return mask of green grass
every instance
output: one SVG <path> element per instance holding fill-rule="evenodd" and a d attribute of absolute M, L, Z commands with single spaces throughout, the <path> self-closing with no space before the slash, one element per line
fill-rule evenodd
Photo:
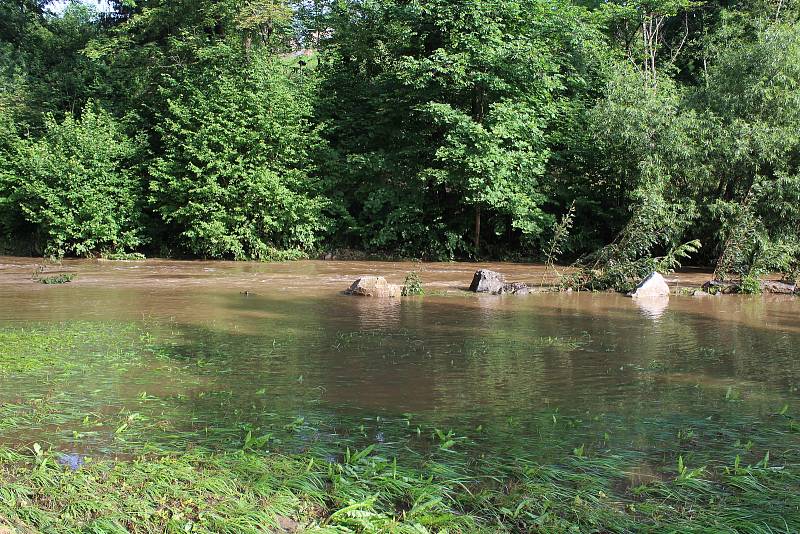
<path fill-rule="evenodd" d="M 631 485 L 627 470 L 635 456 L 608 454 L 594 458 L 571 456 L 558 465 L 541 465 L 527 459 L 473 459 L 457 454 L 446 459 L 427 458 L 417 467 L 407 467 L 370 450 L 345 454 L 340 463 L 329 463 L 310 456 L 196 451 L 123 460 L 90 460 L 77 470 L 60 465 L 56 453 L 0 449 L 0 523 L 23 532 L 273 532 L 288 524 L 314 532 L 791 532 L 800 531 L 800 479 L 796 466 L 772 466 L 764 462 L 746 466 L 736 462 L 716 468 L 681 468 L 650 482 Z"/>

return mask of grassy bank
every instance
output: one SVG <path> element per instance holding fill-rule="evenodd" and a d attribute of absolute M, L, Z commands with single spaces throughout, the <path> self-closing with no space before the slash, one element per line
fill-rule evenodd
<path fill-rule="evenodd" d="M 279 532 L 283 531 L 352 532 L 790 532 L 800 531 L 800 474 L 796 466 L 772 465 L 768 459 L 746 467 L 739 461 L 716 467 L 678 466 L 672 475 L 632 473 L 630 455 L 606 455 L 591 459 L 575 454 L 558 465 L 541 465 L 528 460 L 512 461 L 497 459 L 473 462 L 459 456 L 446 461 L 429 459 L 417 468 L 410 468 L 366 450 L 347 455 L 335 464 L 306 456 L 287 456 L 239 452 L 229 453 L 192 452 L 124 460 L 77 460 L 38 450 L 27 451 L 0 450 L 0 532 Z"/>

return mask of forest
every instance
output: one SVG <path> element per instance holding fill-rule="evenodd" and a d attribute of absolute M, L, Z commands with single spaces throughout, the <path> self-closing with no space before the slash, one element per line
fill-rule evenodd
<path fill-rule="evenodd" d="M 612 286 L 656 265 L 685 263 L 712 268 L 718 278 L 750 280 L 775 271 L 793 280 L 800 262 L 800 6 L 792 0 L 305 0 L 114 0 L 109 10 L 75 1 L 63 5 L 37 0 L 0 1 L 0 249 L 8 254 L 119 258 L 151 256 L 246 260 L 279 260 L 312 257 L 333 249 L 435 261 L 489 259 L 580 263 L 588 268 L 591 287 Z"/>

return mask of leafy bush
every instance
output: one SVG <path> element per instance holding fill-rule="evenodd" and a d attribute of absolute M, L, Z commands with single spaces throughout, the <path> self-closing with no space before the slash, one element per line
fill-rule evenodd
<path fill-rule="evenodd" d="M 293 256 L 313 249 L 326 232 L 328 222 L 323 213 L 327 202 L 318 195 L 306 172 L 316 137 L 308 122 L 311 111 L 304 84 L 293 80 L 279 63 L 267 57 L 257 57 L 247 70 L 230 69 L 225 63 L 207 68 L 200 77 L 189 76 L 183 81 L 173 80 L 165 90 L 169 96 L 169 104 L 157 127 L 163 152 L 151 165 L 150 199 L 154 209 L 185 251 L 203 257 L 265 260 L 274 259 L 278 250 L 294 250 Z"/>
<path fill-rule="evenodd" d="M 140 208 L 137 204 L 139 184 L 127 163 L 136 152 L 136 143 L 124 134 L 120 126 L 110 115 L 98 107 L 92 105 L 85 107 L 79 119 L 69 113 L 61 123 L 51 117 L 46 118 L 44 135 L 38 139 L 17 139 L 10 148 L 11 163 L 7 164 L 0 180 L 0 209 L 5 215 L 2 222 L 5 234 L 24 234 L 29 232 L 38 248 L 47 255 L 58 257 L 66 255 L 89 256 L 103 252 L 120 252 L 136 248 L 143 243 Z"/>
<path fill-rule="evenodd" d="M 753 276 L 745 276 L 741 281 L 739 285 L 739 289 L 741 293 L 748 294 L 760 294 L 762 291 L 761 282 L 760 278 Z"/>
<path fill-rule="evenodd" d="M 416 271 L 411 271 L 406 277 L 401 292 L 402 296 L 421 296 L 425 293 L 421 278 Z"/>

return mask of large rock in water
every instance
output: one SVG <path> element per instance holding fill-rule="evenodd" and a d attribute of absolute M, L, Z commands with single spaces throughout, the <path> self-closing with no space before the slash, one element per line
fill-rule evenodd
<path fill-rule="evenodd" d="M 526 284 L 518 282 L 510 283 L 506 283 L 503 275 L 494 271 L 486 269 L 481 269 L 476 272 L 470 287 L 470 291 L 479 293 L 502 294 L 514 294 L 525 295 L 529 293 L 529 288 Z"/>
<path fill-rule="evenodd" d="M 486 293 L 499 294 L 502 290 L 505 283 L 504 277 L 500 273 L 487 269 L 479 269 L 474 275 L 473 280 L 470 286 L 470 291 L 481 293 Z"/>
<path fill-rule="evenodd" d="M 401 288 L 399 285 L 389 284 L 384 277 L 370 276 L 366 276 L 356 280 L 346 292 L 346 294 L 350 295 L 372 297 L 388 298 L 399 297 L 401 293 Z"/>
<path fill-rule="evenodd" d="M 661 274 L 653 272 L 642 281 L 629 295 L 630 296 L 636 298 L 668 297 L 670 293 L 670 289 L 668 285 Z"/>
<path fill-rule="evenodd" d="M 703 284 L 702 289 L 710 294 L 716 294 L 714 295 L 737 293 L 741 290 L 737 283 L 714 280 L 710 280 Z"/>

